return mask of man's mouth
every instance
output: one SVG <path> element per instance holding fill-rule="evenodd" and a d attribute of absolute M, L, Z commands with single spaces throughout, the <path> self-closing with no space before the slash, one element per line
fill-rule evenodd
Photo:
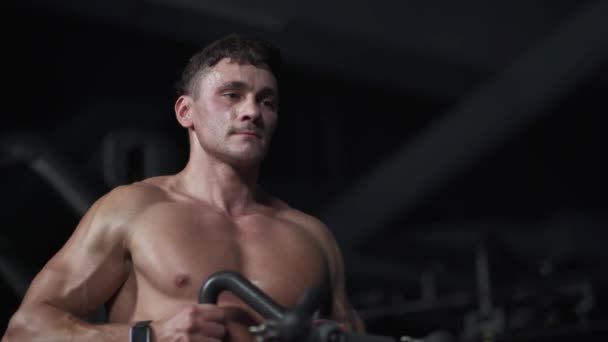
<path fill-rule="evenodd" d="M 261 134 L 255 131 L 251 131 L 245 130 L 247 131 L 237 131 L 236 134 L 241 135 L 251 136 L 259 138 L 261 138 Z"/>

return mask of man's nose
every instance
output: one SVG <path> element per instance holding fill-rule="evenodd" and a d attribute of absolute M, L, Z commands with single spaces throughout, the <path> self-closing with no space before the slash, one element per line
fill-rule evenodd
<path fill-rule="evenodd" d="M 256 121 L 261 116 L 260 109 L 260 104 L 257 102 L 255 97 L 250 95 L 246 97 L 239 109 L 238 116 L 239 120 L 248 121 Z"/>

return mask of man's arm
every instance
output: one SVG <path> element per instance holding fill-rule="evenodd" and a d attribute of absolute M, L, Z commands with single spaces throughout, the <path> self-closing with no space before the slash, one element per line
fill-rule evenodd
<path fill-rule="evenodd" d="M 347 330 L 352 332 L 365 333 L 365 328 L 364 323 L 358 314 L 351 305 L 346 294 L 345 278 L 344 263 L 342 255 L 333 237 L 329 234 L 327 243 L 330 255 L 329 258 L 330 280 L 332 291 L 332 319 L 342 323 Z"/>
<path fill-rule="evenodd" d="M 83 217 L 72 235 L 63 247 L 48 262 L 34 279 L 23 300 L 20 307 L 10 321 L 2 342 L 17 341 L 128 341 L 129 325 L 92 325 L 78 318 L 92 312 L 110 298 L 126 279 L 127 272 L 125 259 L 126 247 L 126 221 L 137 212 L 132 204 L 124 208 L 124 204 L 135 203 L 130 190 L 126 186 L 114 190 L 97 201 Z"/>
<path fill-rule="evenodd" d="M 350 304 L 346 294 L 345 275 L 343 256 L 333 236 L 327 227 L 321 222 L 318 219 L 308 216 L 303 223 L 316 236 L 324 251 L 327 259 L 332 305 L 331 319 L 337 321 L 348 331 L 361 333 L 365 332 L 364 322 Z"/>

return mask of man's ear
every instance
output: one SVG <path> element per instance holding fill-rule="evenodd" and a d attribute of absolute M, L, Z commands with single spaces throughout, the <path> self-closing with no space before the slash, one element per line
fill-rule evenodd
<path fill-rule="evenodd" d="M 193 125 L 192 121 L 192 117 L 191 113 L 193 104 L 192 98 L 186 95 L 181 95 L 176 101 L 174 108 L 177 120 L 181 126 L 185 128 L 189 128 Z"/>

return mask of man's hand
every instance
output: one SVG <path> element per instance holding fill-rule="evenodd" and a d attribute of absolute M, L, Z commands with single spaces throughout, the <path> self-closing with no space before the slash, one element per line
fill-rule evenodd
<path fill-rule="evenodd" d="M 345 332 L 349 330 L 346 328 L 345 324 L 334 320 L 324 319 L 314 319 L 312 322 L 312 326 L 315 327 L 316 327 L 325 323 L 335 323 L 339 329 Z"/>
<path fill-rule="evenodd" d="M 225 313 L 220 307 L 210 304 L 193 304 L 185 307 L 173 315 L 161 320 L 152 322 L 151 327 L 154 342 L 171 342 L 175 341 L 192 342 L 197 342 L 202 341 L 209 342 L 222 340 L 226 333 L 225 320 Z"/>

